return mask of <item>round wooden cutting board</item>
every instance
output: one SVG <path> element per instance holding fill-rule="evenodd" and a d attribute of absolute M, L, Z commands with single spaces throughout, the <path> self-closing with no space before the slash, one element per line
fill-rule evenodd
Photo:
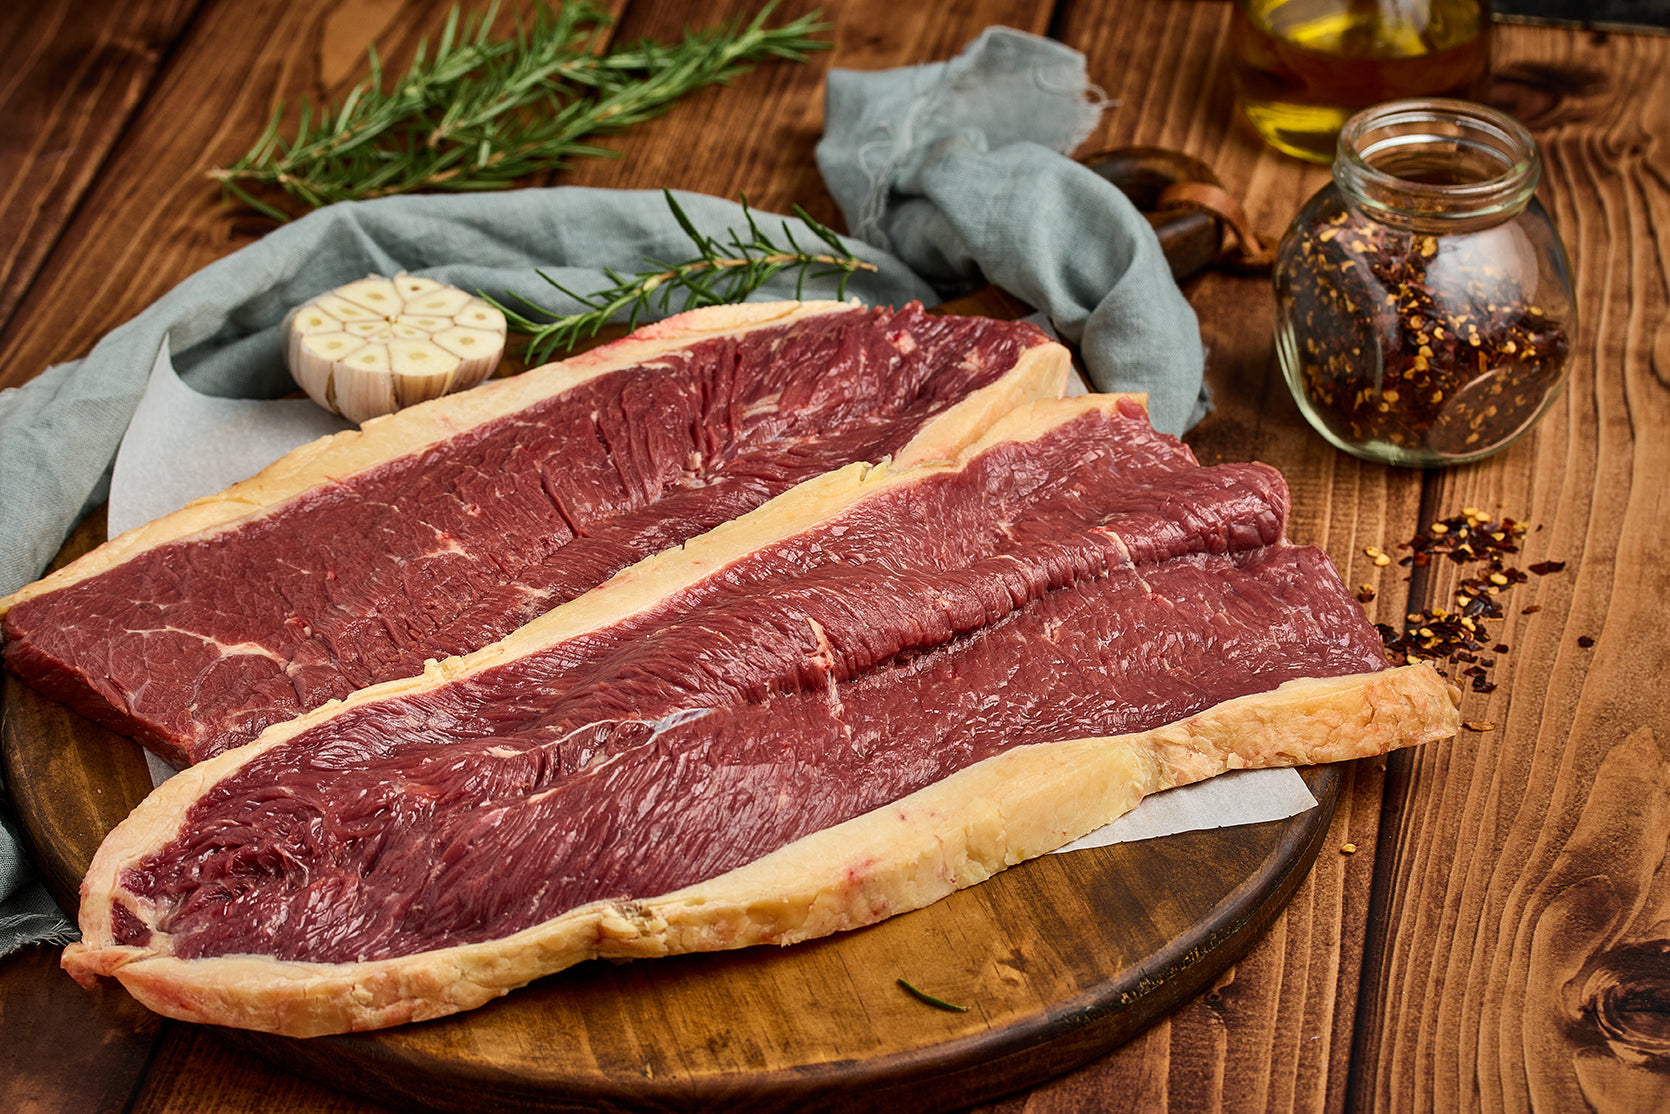
<path fill-rule="evenodd" d="M 1336 767 L 1303 771 L 1322 806 L 1286 821 L 1192 833 L 1035 859 L 926 908 L 866 929 L 796 946 L 620 964 L 591 963 L 545 978 L 482 1009 L 446 1019 L 371 1033 L 301 1040 L 226 1030 L 229 1039 L 305 1076 L 382 1102 L 439 1109 L 808 1111 L 865 1108 L 950 1109 L 990 1099 L 1071 1069 L 1124 1041 L 1195 994 L 1239 957 L 1286 902 L 1310 867 L 1326 832 L 1342 779 Z M 55 896 L 68 908 L 100 840 L 151 789 L 147 767 L 138 746 L 37 695 L 7 674 L 0 723 L 0 759 L 27 838 Z M 84 524 L 64 550 L 67 559 L 103 540 L 102 514 Z M 942 1010 L 909 994 L 899 979 L 966 1011 Z"/>

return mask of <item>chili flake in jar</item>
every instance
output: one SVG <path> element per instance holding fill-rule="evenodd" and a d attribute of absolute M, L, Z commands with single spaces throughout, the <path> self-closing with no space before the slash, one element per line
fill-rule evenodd
<path fill-rule="evenodd" d="M 1309 422 L 1333 444 L 1358 456 L 1398 465 L 1429 466 L 1470 461 L 1498 451 L 1527 430 L 1555 399 L 1568 377 L 1574 309 L 1566 254 L 1546 212 L 1533 198 L 1541 166 L 1529 133 L 1505 114 L 1466 102 L 1426 99 L 1380 105 L 1354 117 L 1342 132 L 1333 181 L 1306 204 L 1282 243 L 1276 264 L 1277 348 L 1288 384 Z"/>

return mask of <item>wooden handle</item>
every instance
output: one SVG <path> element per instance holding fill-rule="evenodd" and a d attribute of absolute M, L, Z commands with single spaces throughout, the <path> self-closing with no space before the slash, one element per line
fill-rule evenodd
<path fill-rule="evenodd" d="M 1263 269 L 1269 266 L 1269 252 L 1250 228 L 1239 202 L 1224 188 L 1209 166 L 1190 155 L 1162 148 L 1137 146 L 1100 151 L 1081 160 L 1087 167 L 1122 190 L 1146 216 L 1157 235 L 1174 277 L 1180 281 L 1216 263 L 1226 263 L 1237 269 Z M 1236 249 L 1226 253 L 1224 245 L 1226 230 L 1233 231 Z"/>

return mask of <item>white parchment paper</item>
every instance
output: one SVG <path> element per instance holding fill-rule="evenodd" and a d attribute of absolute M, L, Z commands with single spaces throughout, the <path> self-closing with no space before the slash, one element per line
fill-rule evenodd
<path fill-rule="evenodd" d="M 306 399 L 265 401 L 224 399 L 202 395 L 183 383 L 174 372 L 166 343 L 157 357 L 147 389 L 119 449 L 112 480 L 109 507 L 110 536 L 170 512 L 199 497 L 209 495 L 250 476 L 296 446 L 352 426 Z M 1317 803 L 1296 770 L 1235 771 L 1206 782 L 1157 794 L 1114 823 L 1061 849 L 1066 851 L 1195 830 L 1282 819 L 1303 812 Z M 147 751 L 154 782 L 158 784 L 176 771 Z M 1071 393 L 1083 393 L 1084 387 L 1076 383 Z"/>
<path fill-rule="evenodd" d="M 305 398 L 266 401 L 210 397 L 191 389 L 175 374 L 166 340 L 154 364 L 147 388 L 119 448 L 112 477 L 108 512 L 110 537 L 143 524 L 251 476 L 298 445 L 354 426 Z"/>

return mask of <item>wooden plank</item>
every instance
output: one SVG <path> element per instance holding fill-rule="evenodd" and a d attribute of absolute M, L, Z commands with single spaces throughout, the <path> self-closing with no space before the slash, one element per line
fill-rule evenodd
<path fill-rule="evenodd" d="M 1027 1114 L 1085 1109 L 1090 1102 L 1117 1095 L 1119 1108 L 1188 1110 L 1234 1108 L 1337 1110 L 1345 1095 L 1358 976 L 1369 926 L 1367 910 L 1381 816 L 1382 766 L 1361 762 L 1352 770 L 1319 862 L 1268 935 L 1212 987 L 1137 1041 L 1026 1098 Z M 1259 459 L 1280 467 L 1292 485 L 1291 537 L 1326 548 L 1350 584 L 1373 583 L 1379 589 L 1370 617 L 1395 622 L 1406 609 L 1407 594 L 1399 578 L 1377 570 L 1361 551 L 1404 535 L 1419 516 L 1421 475 L 1360 462 L 1332 449 L 1308 428 L 1288 392 L 1275 360 L 1272 330 L 1274 303 L 1268 279 L 1217 272 L 1184 285 L 1201 321 L 1215 410 L 1187 439 L 1203 461 Z M 1255 228 L 1277 238 L 1300 205 L 1329 179 L 1327 171 L 1269 150 L 1233 109 L 1226 66 L 1229 4 L 1197 1 L 1165 4 L 1070 4 L 1056 25 L 1062 40 L 1086 53 L 1091 75 L 1111 103 L 1086 150 L 1137 144 L 1179 149 L 1204 161 L 1245 205 Z M 1019 1114 L 1021 1099 L 992 1108 Z"/>
<path fill-rule="evenodd" d="M 0 327 L 0 387 L 20 384 L 53 363 L 84 355 L 102 334 L 129 319 L 193 272 L 268 232 L 274 223 L 240 206 L 224 204 L 207 171 L 238 159 L 262 133 L 277 102 L 296 112 L 304 95 L 316 103 L 340 97 L 364 75 L 364 47 L 374 41 L 388 68 L 397 73 L 425 36 L 436 37 L 445 19 L 450 0 L 218 0 L 204 5 L 118 148 L 86 190 L 86 201 L 66 227 L 14 315 Z M 510 23 L 513 4 L 501 18 Z"/>
<path fill-rule="evenodd" d="M 4 1080 L 6 1109 L 22 1114 L 52 1114 L 125 1109 L 143 1076 L 163 1022 L 114 986 L 87 992 L 59 971 L 57 949 L 29 948 L 0 961 L 0 1034 L 0 1079 Z"/>
<path fill-rule="evenodd" d="M 752 207 L 783 213 L 798 202 L 820 221 L 839 228 L 844 224 L 818 173 L 813 152 L 823 132 L 824 82 L 831 67 L 872 70 L 951 58 L 988 25 L 1002 24 L 1041 34 L 1047 29 L 1051 5 L 1033 0 L 972 0 L 949 9 L 933 4 L 901 4 L 887 0 L 791 0 L 777 9 L 776 19 L 788 20 L 812 10 L 821 10 L 834 49 L 812 55 L 805 65 L 763 67 L 723 88 L 701 91 L 680 104 L 677 113 L 641 125 L 629 135 L 605 140 L 602 145 L 626 153 L 622 159 L 579 162 L 559 177 L 563 184 L 632 189 L 674 187 L 735 199 L 745 193 Z M 680 0 L 634 0 L 617 33 L 628 42 L 640 37 L 673 38 L 691 19 L 690 6 Z M 755 0 L 725 0 L 703 5 L 704 19 L 747 17 L 759 8 Z M 747 113 L 737 113 L 737 104 L 749 105 Z"/>
<path fill-rule="evenodd" d="M 52 363 L 84 355 L 100 335 L 131 317 L 184 277 L 270 230 L 272 222 L 224 203 L 204 174 L 237 158 L 264 129 L 274 103 L 338 97 L 360 76 L 364 45 L 373 39 L 391 71 L 411 55 L 420 36 L 436 34 L 450 4 L 443 0 L 308 0 L 303 1 L 205 5 L 121 147 L 90 186 L 83 211 L 69 223 L 12 319 L 0 325 L 0 387 L 20 384 Z M 678 187 L 734 197 L 744 192 L 762 209 L 784 209 L 801 199 L 821 218 L 837 219 L 810 155 L 821 129 L 823 76 L 831 64 L 870 68 L 923 59 L 924 41 L 935 56 L 948 56 L 986 25 L 1002 21 L 1042 31 L 1049 9 L 1019 0 L 982 0 L 951 18 L 920 12 L 899 33 L 877 34 L 901 14 L 896 5 L 866 1 L 825 5 L 837 49 L 803 66 L 763 65 L 738 81 L 736 97 L 714 88 L 689 96 L 673 113 L 606 142 L 632 154 L 619 160 L 579 160 L 561 181 L 624 188 Z M 670 1 L 632 6 L 616 33 L 629 39 L 677 37 L 690 19 L 689 6 Z M 751 0 L 737 0 L 704 13 L 707 20 L 757 11 Z M 814 4 L 786 5 L 777 18 L 790 19 Z M 745 100 L 752 106 L 740 120 L 734 106 Z M 28 251 L 44 252 L 45 245 L 31 238 Z"/>
<path fill-rule="evenodd" d="M 1661 141 L 1670 126 L 1670 40 L 1662 36 L 1572 33 L 1533 27 L 1501 27 L 1496 97 L 1531 125 L 1543 148 L 1546 170 L 1542 194 L 1569 245 L 1582 307 L 1573 384 L 1535 433 L 1485 463 L 1436 475 L 1428 510 L 1450 514 L 1466 504 L 1497 508 L 1533 525 L 1517 564 L 1564 559 L 1566 571 L 1532 580 L 1510 595 L 1493 695 L 1469 695 L 1463 717 L 1498 726 L 1401 761 L 1395 860 L 1374 920 L 1382 933 L 1367 980 L 1381 989 L 1366 1002 L 1359 1030 L 1361 1061 L 1353 1104 L 1381 1110 L 1544 1109 L 1648 1110 L 1670 1108 L 1670 1088 L 1661 1067 L 1667 961 L 1662 945 L 1670 906 L 1670 709 L 1662 689 L 1670 659 L 1664 600 L 1670 599 L 1670 525 L 1663 478 L 1670 470 L 1667 313 L 1670 309 L 1670 152 Z"/>
<path fill-rule="evenodd" d="M 95 180 L 201 0 L 173 0 L 137 5 L 116 0 L 96 0 L 83 4 L 11 4 L 0 10 L 0 43 L 8 44 L 5 71 L 0 77 L 0 269 L 0 328 L 10 317 L 74 211 Z"/>
<path fill-rule="evenodd" d="M 263 3 L 207 6 L 171 59 L 171 64 L 130 129 L 128 139 L 87 192 L 87 202 L 67 228 L 17 312 L 0 332 L 0 385 L 15 385 L 55 362 L 82 355 L 101 334 L 135 314 L 179 280 L 249 238 L 234 231 L 232 212 L 219 209 L 216 190 L 203 176 L 210 166 L 235 157 L 266 122 L 275 88 L 293 67 L 281 44 L 300 56 L 308 52 L 324 4 Z"/>

